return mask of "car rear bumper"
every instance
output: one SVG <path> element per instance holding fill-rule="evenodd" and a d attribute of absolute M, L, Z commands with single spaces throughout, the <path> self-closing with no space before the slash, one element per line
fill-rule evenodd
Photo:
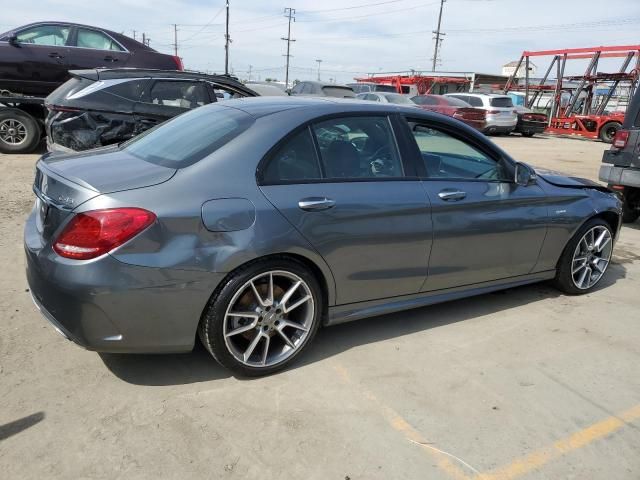
<path fill-rule="evenodd" d="M 515 126 L 501 126 L 493 124 L 491 125 L 487 125 L 482 131 L 482 132 L 487 134 L 498 133 L 510 133 L 514 131 Z"/>
<path fill-rule="evenodd" d="M 608 164 L 602 164 L 599 173 L 599 180 L 608 184 L 628 186 L 640 188 L 640 169 L 627 168 L 623 167 L 618 167 Z"/>
<path fill-rule="evenodd" d="M 124 263 L 109 255 L 86 261 L 69 260 L 59 256 L 49 247 L 43 247 L 32 214 L 27 221 L 25 232 L 26 275 L 34 302 L 41 312 L 62 335 L 88 350 L 129 353 L 156 353 L 189 351 L 193 347 L 198 323 L 212 293 L 225 274 L 194 271 L 142 267 Z"/>
<path fill-rule="evenodd" d="M 528 121 L 524 120 L 518 122 L 516 129 L 517 132 L 539 134 L 545 131 L 547 126 L 546 122 L 542 122 Z"/>

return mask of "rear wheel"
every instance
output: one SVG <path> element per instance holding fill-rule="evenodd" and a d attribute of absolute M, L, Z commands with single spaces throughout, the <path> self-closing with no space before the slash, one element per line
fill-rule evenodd
<path fill-rule="evenodd" d="M 319 326 L 323 302 L 321 290 L 315 277 L 299 262 L 288 259 L 274 260 L 270 259 L 258 261 L 240 269 L 231 275 L 214 295 L 199 327 L 199 335 L 205 346 L 219 363 L 236 373 L 247 376 L 266 375 L 281 370 L 291 363 L 312 340 Z"/>
<path fill-rule="evenodd" d="M 600 131 L 599 136 L 602 141 L 606 143 L 612 143 L 614 138 L 617 131 L 621 129 L 622 124 L 618 122 L 606 122 L 602 127 Z"/>
<path fill-rule="evenodd" d="M 524 137 L 528 137 L 529 138 L 534 136 L 534 132 L 522 132 L 522 136 Z"/>
<path fill-rule="evenodd" d="M 611 229 L 608 223 L 600 219 L 592 219 L 582 226 L 566 246 L 559 261 L 554 282 L 557 288 L 566 293 L 576 295 L 587 293 L 592 290 L 603 277 L 609 265 L 613 249 L 613 237 Z"/>
<path fill-rule="evenodd" d="M 0 111 L 0 153 L 28 153 L 34 150 L 40 142 L 41 134 L 41 130 L 39 124 L 31 115 L 14 108 L 2 108 Z"/>

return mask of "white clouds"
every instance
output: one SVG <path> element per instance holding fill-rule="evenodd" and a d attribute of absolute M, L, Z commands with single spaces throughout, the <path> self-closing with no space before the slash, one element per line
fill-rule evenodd
<path fill-rule="evenodd" d="M 430 31 L 435 28 L 438 8 L 436 0 L 282 0 L 231 0 L 231 66 L 242 77 L 250 66 L 257 75 L 283 78 L 285 43 L 280 38 L 286 35 L 286 21 L 282 13 L 285 6 L 296 8 L 298 21 L 293 25 L 292 36 L 297 40 L 292 46 L 291 78 L 311 78 L 316 76 L 316 59 L 322 58 L 323 78 L 333 77 L 342 82 L 348 81 L 356 74 L 339 72 L 369 72 L 428 68 L 433 48 Z M 636 0 L 607 0 L 606 5 L 597 0 L 448 0 L 443 14 L 443 31 L 447 33 L 442 50 L 442 70 L 472 70 L 498 73 L 502 64 L 517 58 L 523 50 L 618 44 L 640 43 L 637 32 L 640 21 L 640 3 Z M 149 33 L 152 47 L 169 53 L 173 41 L 171 24 L 179 23 L 180 52 L 188 68 L 221 71 L 224 65 L 224 12 L 208 27 L 197 33 L 211 19 L 224 5 L 224 0 L 113 0 L 98 3 L 75 0 L 24 0 L 11 8 L 3 9 L 0 31 L 29 22 L 49 19 L 73 21 L 97 25 L 131 35 L 132 29 Z M 469 31 L 479 29 L 554 25 L 574 24 L 561 29 L 537 31 L 533 29 L 507 32 Z M 613 18 L 635 19 L 635 23 L 581 27 L 575 24 Z M 348 6 L 379 4 L 365 8 L 344 9 Z M 602 69 L 615 66 L 613 62 L 602 63 Z M 584 66 L 577 63 L 573 68 L 579 72 Z"/>

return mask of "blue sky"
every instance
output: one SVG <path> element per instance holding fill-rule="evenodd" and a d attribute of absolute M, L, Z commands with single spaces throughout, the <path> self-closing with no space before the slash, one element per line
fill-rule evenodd
<path fill-rule="evenodd" d="M 342 83 L 371 72 L 430 69 L 433 46 L 431 31 L 436 28 L 439 0 L 231 0 L 230 34 L 232 39 L 230 60 L 234 73 L 246 79 L 250 64 L 253 79 L 270 77 L 284 80 L 285 44 L 280 38 L 287 35 L 287 21 L 284 17 L 284 7 L 296 8 L 296 21 L 292 26 L 292 37 L 297 40 L 292 45 L 291 78 L 308 79 L 317 76 L 317 59 L 322 59 L 321 74 L 325 81 L 332 77 Z M 443 30 L 446 34 L 442 49 L 440 70 L 500 73 L 502 64 L 518 58 L 523 50 L 533 50 L 607 45 L 640 44 L 640 0 L 491 0 L 446 0 L 443 18 Z M 22 0 L 8 8 L 1 7 L 7 0 L 0 0 L 0 31 L 31 22 L 42 20 L 64 20 L 101 26 L 133 36 L 132 30 L 147 32 L 153 48 L 168 53 L 172 51 L 173 23 L 178 23 L 179 52 L 187 68 L 219 72 L 224 70 L 224 0 L 111 0 L 100 2 L 69 0 Z M 576 60 L 568 73 L 580 73 L 587 65 Z M 617 68 L 618 61 L 601 62 L 601 70 Z M 545 58 L 538 63 L 541 69 L 548 63 Z"/>

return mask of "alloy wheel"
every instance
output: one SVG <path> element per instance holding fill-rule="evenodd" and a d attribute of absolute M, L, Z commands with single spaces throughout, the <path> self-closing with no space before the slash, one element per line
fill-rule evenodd
<path fill-rule="evenodd" d="M 19 145 L 25 142 L 27 138 L 27 128 L 21 121 L 14 119 L 6 119 L 0 122 L 0 140 L 10 145 L 15 146 Z"/>
<path fill-rule="evenodd" d="M 238 362 L 251 367 L 268 367 L 284 362 L 296 353 L 304 344 L 311 330 L 315 315 L 315 304 L 311 290 L 305 281 L 293 273 L 281 270 L 276 270 L 258 274 L 245 283 L 233 296 L 226 310 L 223 325 L 224 338 L 227 349 Z"/>
<path fill-rule="evenodd" d="M 587 231 L 578 243 L 574 252 L 571 269 L 573 283 L 578 289 L 585 290 L 589 289 L 601 280 L 610 262 L 613 247 L 612 236 L 610 230 L 604 226 L 598 225 Z"/>

